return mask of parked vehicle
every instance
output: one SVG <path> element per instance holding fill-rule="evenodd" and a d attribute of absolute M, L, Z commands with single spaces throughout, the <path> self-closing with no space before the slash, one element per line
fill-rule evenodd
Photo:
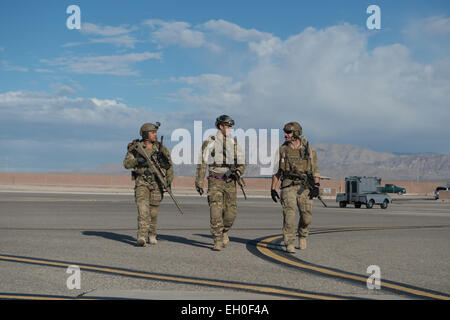
<path fill-rule="evenodd" d="M 385 184 L 385 186 L 380 188 L 380 190 L 379 191 L 383 193 L 395 193 L 400 195 L 406 193 L 406 189 L 402 187 L 397 186 L 393 184 Z"/>
<path fill-rule="evenodd" d="M 376 177 L 366 177 L 353 176 L 345 178 L 345 193 L 340 193 L 336 195 L 336 200 L 341 208 L 345 208 L 349 204 L 353 204 L 356 208 L 360 208 L 362 204 L 366 204 L 366 208 L 371 209 L 375 204 L 379 204 L 382 209 L 386 209 L 389 203 L 392 203 L 392 199 L 389 195 L 380 192 L 381 184 L 381 179 Z"/>
<path fill-rule="evenodd" d="M 439 191 L 443 191 L 442 190 L 446 191 L 450 190 L 450 186 L 438 186 L 435 191 L 435 200 L 439 199 Z"/>

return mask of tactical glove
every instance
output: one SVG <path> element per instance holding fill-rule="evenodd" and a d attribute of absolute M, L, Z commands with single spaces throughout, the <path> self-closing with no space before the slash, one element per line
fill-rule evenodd
<path fill-rule="evenodd" d="M 274 189 L 272 189 L 271 192 L 271 196 L 274 202 L 277 202 L 277 198 L 280 199 L 280 198 L 276 190 Z"/>
<path fill-rule="evenodd" d="M 203 188 L 196 186 L 196 189 L 197 191 L 200 195 L 201 197 L 204 192 Z"/>
<path fill-rule="evenodd" d="M 311 190 L 310 193 L 309 198 L 311 199 L 315 198 L 319 196 L 319 185 L 316 184 Z"/>
<path fill-rule="evenodd" d="M 231 173 L 230 178 L 236 181 L 238 181 L 240 177 L 240 172 L 237 170 L 235 170 Z"/>

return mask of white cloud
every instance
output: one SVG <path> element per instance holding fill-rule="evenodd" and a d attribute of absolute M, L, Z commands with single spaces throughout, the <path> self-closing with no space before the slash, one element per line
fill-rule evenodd
<path fill-rule="evenodd" d="M 260 42 L 250 42 L 249 45 L 250 50 L 256 53 L 260 56 L 269 56 L 274 54 L 277 53 L 282 46 L 282 42 L 279 38 L 275 37 L 270 38 L 265 40 L 261 40 Z"/>
<path fill-rule="evenodd" d="M 70 86 L 57 83 L 55 83 L 50 85 L 54 92 L 57 96 L 69 96 L 74 95 L 76 94 L 76 90 L 71 87 Z"/>
<path fill-rule="evenodd" d="M 199 47 L 204 45 L 205 41 L 204 36 L 202 32 L 190 29 L 190 24 L 183 22 L 167 22 L 160 20 L 156 19 L 146 20 L 145 24 L 156 30 L 152 32 L 152 38 L 157 42 L 168 45 L 172 45 L 176 44 L 185 47 Z"/>
<path fill-rule="evenodd" d="M 66 43 L 61 45 L 61 47 L 65 48 L 68 47 L 74 47 L 87 44 L 90 42 L 69 42 L 71 43 Z"/>
<path fill-rule="evenodd" d="M 142 53 L 133 53 L 121 55 L 87 57 L 61 57 L 50 60 L 46 59 L 42 59 L 41 62 L 51 66 L 55 66 L 60 67 L 63 71 L 81 74 L 99 74 L 122 75 L 137 75 L 138 71 L 132 69 L 131 66 L 136 63 L 151 59 L 161 59 L 163 53 L 159 52 L 154 53 L 150 52 L 144 52 Z"/>
<path fill-rule="evenodd" d="M 33 128 L 35 138 L 38 139 L 40 131 L 45 132 L 48 126 L 53 126 L 51 134 L 56 135 L 55 129 L 64 128 L 72 132 L 70 138 L 86 134 L 83 130 L 88 129 L 96 133 L 96 137 L 104 137 L 121 136 L 130 132 L 137 134 L 141 125 L 145 122 L 159 121 L 163 123 L 162 130 L 186 126 L 186 111 L 172 113 L 165 111 L 161 112 L 153 110 L 152 105 L 144 108 L 131 107 L 119 99 L 105 99 L 64 96 L 62 91 L 58 92 L 58 89 L 66 90 L 68 94 L 76 91 L 67 85 L 54 84 L 52 87 L 55 92 L 52 94 L 45 92 L 21 91 L 12 91 L 0 93 L 0 134 L 7 132 L 9 127 L 20 132 L 20 128 Z M 105 126 L 110 131 L 104 131 Z"/>
<path fill-rule="evenodd" d="M 52 73 L 53 71 L 49 69 L 41 68 L 37 68 L 33 70 L 36 72 L 41 73 Z"/>
<path fill-rule="evenodd" d="M 272 39 L 273 35 L 269 33 L 261 32 L 255 29 L 246 29 L 241 27 L 236 24 L 220 19 L 218 20 L 210 20 L 202 25 L 202 27 L 211 32 L 220 35 L 224 36 L 232 40 L 240 42 L 260 41 L 265 40 Z"/>
<path fill-rule="evenodd" d="M 362 28 L 345 24 L 322 29 L 308 28 L 283 40 L 262 32 L 236 29 L 242 34 L 231 40 L 248 42 L 250 50 L 242 50 L 242 56 L 253 62 L 245 72 L 230 72 L 226 75 L 208 73 L 186 77 L 175 77 L 168 80 L 152 79 L 149 84 L 178 83 L 181 88 L 166 97 L 177 102 L 180 107 L 177 111 L 166 110 L 160 113 L 130 107 L 116 99 L 92 99 L 67 97 L 68 91 L 61 96 L 42 93 L 17 91 L 0 94 L 0 120 L 3 125 L 23 123 L 61 123 L 75 129 L 88 125 L 96 132 L 103 126 L 115 128 L 115 133 L 123 136 L 125 131 L 136 133 L 144 118 L 164 122 L 164 128 L 189 128 L 194 120 L 213 120 L 220 114 L 230 114 L 241 128 L 279 128 L 288 121 L 300 121 L 308 138 L 313 136 L 313 142 L 325 141 L 357 144 L 368 147 L 378 146 L 378 150 L 416 152 L 423 151 L 450 152 L 448 143 L 435 143 L 446 129 L 450 120 L 448 101 L 450 94 L 450 58 L 431 64 L 419 63 L 413 59 L 409 48 L 404 45 L 396 44 L 368 49 L 369 34 Z M 65 57 L 42 61 L 70 72 L 102 74 L 137 74 L 132 65 L 148 59 L 161 59 L 161 53 L 146 53 L 139 54 L 73 58 Z M 153 28 L 152 38 L 162 44 L 175 44 L 186 47 L 198 46 L 205 47 L 212 44 L 208 36 L 215 32 L 211 29 L 201 33 L 186 23 L 166 23 L 160 20 L 148 20 L 146 24 Z M 221 34 L 227 37 L 228 31 Z M 225 60 L 232 57 L 224 55 Z"/>
<path fill-rule="evenodd" d="M 138 42 L 142 42 L 129 35 L 121 35 L 123 36 L 99 38 L 91 39 L 90 38 L 90 43 L 105 43 L 114 45 L 119 47 L 134 48 L 136 43 Z"/>
<path fill-rule="evenodd" d="M 197 30 L 193 30 L 190 24 L 185 22 L 168 22 L 158 19 L 148 19 L 143 24 L 150 27 L 152 29 L 151 36 L 153 42 L 163 45 L 178 45 L 182 47 L 189 48 L 205 47 L 217 52 L 221 50 L 220 46 L 212 42 L 206 40 L 203 32 Z"/>
<path fill-rule="evenodd" d="M 134 36 L 130 35 L 130 33 L 139 29 L 135 26 L 123 25 L 117 27 L 113 26 L 104 26 L 93 24 L 94 23 L 85 22 L 80 29 L 81 33 L 94 38 L 90 38 L 89 41 L 83 42 L 72 42 L 63 44 L 62 47 L 74 47 L 82 45 L 86 45 L 94 43 L 102 43 L 111 44 L 118 47 L 134 48 L 136 43 L 143 41 L 137 40 Z"/>
<path fill-rule="evenodd" d="M 416 19 L 410 22 L 403 28 L 402 33 L 404 42 L 412 52 L 413 55 L 419 59 L 426 61 L 434 61 L 448 58 L 450 47 L 450 18 L 444 15 L 439 16 L 432 16 L 421 19 Z"/>
<path fill-rule="evenodd" d="M 216 39 L 219 36 L 238 42 L 258 43 L 264 41 L 268 42 L 275 41 L 273 35 L 269 33 L 259 31 L 255 29 L 246 29 L 241 27 L 236 24 L 221 19 L 217 20 L 210 20 L 205 23 L 194 26 L 186 22 L 169 22 L 159 19 L 150 19 L 142 23 L 152 29 L 151 35 L 153 42 L 163 45 L 177 45 L 189 48 L 206 47 L 214 51 L 218 52 L 222 50 L 220 39 Z"/>
<path fill-rule="evenodd" d="M 0 94 L 0 118 L 4 121 L 10 122 L 11 120 L 35 123 L 57 123 L 61 125 L 75 125 L 87 124 L 96 126 L 99 125 L 113 125 L 116 127 L 123 127 L 140 119 L 139 110 L 128 107 L 124 104 L 115 100 L 105 100 L 94 98 L 72 98 L 58 93 L 54 95 L 43 92 L 15 91 L 5 92 Z M 68 90 L 69 86 L 64 86 L 63 89 Z M 70 87 L 71 92 L 75 91 Z"/>
<path fill-rule="evenodd" d="M 74 47 L 83 45 L 87 45 L 95 43 L 101 43 L 110 44 L 119 47 L 131 48 L 129 49 L 135 48 L 135 44 L 139 42 L 143 42 L 129 35 L 124 35 L 122 36 L 113 37 L 93 38 L 88 40 L 90 41 L 82 42 L 72 42 L 61 45 L 62 48 Z"/>
<path fill-rule="evenodd" d="M 171 113 L 166 111 L 162 113 L 153 111 L 150 107 L 144 108 L 137 108 L 129 106 L 119 99 L 109 99 L 70 97 L 63 95 L 59 92 L 52 94 L 44 92 L 16 91 L 0 93 L 0 146 L 5 154 L 9 154 L 10 169 L 35 171 L 39 168 L 43 170 L 61 168 L 69 169 L 80 168 L 92 168 L 107 163 L 113 162 L 117 163 L 122 161 L 126 153 L 126 146 L 128 142 L 139 137 L 139 128 L 145 122 L 154 122 L 159 121 L 163 124 L 158 134 L 168 134 L 169 130 L 189 126 L 185 112 Z"/>
<path fill-rule="evenodd" d="M 242 102 L 241 89 L 242 84 L 238 82 L 234 82 L 232 78 L 214 74 L 203 74 L 199 76 L 173 78 L 172 82 L 178 82 L 190 85 L 191 87 L 181 89 L 175 94 L 172 97 L 194 106 L 201 106 L 209 108 L 216 108 L 225 107 L 229 108 L 234 106 L 238 106 Z"/>
<path fill-rule="evenodd" d="M 9 61 L 5 60 L 2 60 L 1 63 L 2 69 L 5 71 L 11 71 L 24 72 L 28 72 L 28 68 L 19 66 L 12 65 Z"/>
<path fill-rule="evenodd" d="M 420 133 L 425 143 L 440 135 L 450 120 L 448 101 L 450 94 L 450 60 L 441 60 L 438 65 L 425 65 L 413 60 L 407 47 L 399 44 L 377 47 L 371 51 L 367 49 L 368 33 L 359 27 L 344 24 L 323 29 L 309 28 L 283 41 L 277 38 L 251 43 L 249 53 L 257 62 L 243 79 L 216 75 L 176 78 L 192 86 L 178 91 L 177 97 L 195 108 L 197 112 L 191 112 L 203 120 L 205 116 L 204 110 L 208 110 L 208 115 L 227 113 L 239 119 L 239 124 L 245 127 L 278 127 L 291 120 L 297 120 L 304 126 L 306 134 L 322 142 L 331 139 L 352 139 L 379 145 L 388 144 L 392 146 L 397 141 L 383 141 L 382 136 L 415 137 Z M 442 146 L 445 150 L 449 152 L 449 146 Z M 427 150 L 426 145 L 422 145 L 423 150 Z"/>
<path fill-rule="evenodd" d="M 425 32 L 429 35 L 450 35 L 450 18 L 448 18 L 444 16 L 431 16 L 433 17 L 426 18 L 420 21 L 419 23 Z"/>
<path fill-rule="evenodd" d="M 196 76 L 172 78 L 172 81 L 185 83 L 193 85 L 199 85 L 213 88 L 214 87 L 222 87 L 231 83 L 232 83 L 232 79 L 231 77 L 227 77 L 216 74 L 203 74 L 199 76 Z"/>
<path fill-rule="evenodd" d="M 111 26 L 102 26 L 87 22 L 83 22 L 80 31 L 85 34 L 90 35 L 109 37 L 122 35 L 127 34 L 131 32 L 136 30 L 137 28 L 132 26 L 126 25 L 121 25 L 117 27 Z"/>
<path fill-rule="evenodd" d="M 151 35 L 153 42 L 163 45 L 178 45 L 182 47 L 192 48 L 205 47 L 213 51 L 218 52 L 222 51 L 222 46 L 217 36 L 220 36 L 238 42 L 246 42 L 256 44 L 266 41 L 266 45 L 278 40 L 280 40 L 269 33 L 263 32 L 253 29 L 246 29 L 241 27 L 236 24 L 221 19 L 217 20 L 210 20 L 205 23 L 194 26 L 186 22 L 169 22 L 159 19 L 148 19 L 143 24 L 152 28 Z"/>
<path fill-rule="evenodd" d="M 442 37 L 446 37 L 450 36 L 450 18 L 443 15 L 439 16 L 433 16 L 421 19 L 418 19 L 411 22 L 402 30 L 402 33 L 410 39 L 425 40 L 429 40 L 429 38 L 438 39 Z"/>

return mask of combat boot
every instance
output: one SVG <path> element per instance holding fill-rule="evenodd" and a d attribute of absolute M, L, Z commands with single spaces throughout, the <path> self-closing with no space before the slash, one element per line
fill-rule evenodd
<path fill-rule="evenodd" d="M 305 250 L 307 248 L 307 244 L 306 239 L 305 237 L 299 237 L 298 244 L 298 248 L 301 250 Z"/>
<path fill-rule="evenodd" d="M 137 246 L 141 247 L 145 247 L 146 245 L 146 241 L 144 237 L 139 237 L 137 240 Z"/>
<path fill-rule="evenodd" d="M 224 232 L 223 235 L 223 246 L 226 247 L 229 243 L 229 241 L 228 232 Z"/>
<path fill-rule="evenodd" d="M 150 235 L 149 238 L 149 244 L 153 245 L 157 244 L 157 242 L 156 235 Z"/>
<path fill-rule="evenodd" d="M 289 253 L 295 253 L 295 249 L 293 244 L 288 244 L 286 247 L 286 251 Z"/>
<path fill-rule="evenodd" d="M 223 242 L 219 241 L 215 241 L 214 244 L 213 250 L 216 251 L 221 251 L 223 248 Z"/>

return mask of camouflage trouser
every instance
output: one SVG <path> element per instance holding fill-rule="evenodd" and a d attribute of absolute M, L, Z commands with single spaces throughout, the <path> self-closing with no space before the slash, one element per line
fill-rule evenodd
<path fill-rule="evenodd" d="M 157 185 L 146 184 L 144 185 L 137 185 L 135 188 L 135 200 L 137 205 L 138 211 L 138 219 L 137 217 L 138 225 L 137 238 L 146 238 L 151 235 L 155 235 L 156 236 L 158 212 L 160 203 L 163 197 L 163 195 L 161 191 Z"/>
<path fill-rule="evenodd" d="M 210 229 L 212 236 L 213 234 L 214 241 L 223 241 L 223 232 L 226 232 L 230 230 L 236 217 L 237 202 L 236 199 L 236 185 L 235 181 L 228 182 L 222 181 L 212 177 L 208 178 L 208 203 L 210 207 Z"/>
<path fill-rule="evenodd" d="M 298 207 L 300 216 L 297 231 L 299 237 L 306 237 L 309 233 L 309 228 L 312 218 L 312 206 L 313 200 L 309 199 L 309 191 L 306 187 L 301 195 L 296 194 L 298 190 L 305 187 L 300 185 L 296 185 L 281 189 L 281 202 L 283 210 L 283 229 L 284 241 L 286 245 L 293 244 L 296 238 L 295 227 L 295 219 L 296 207 Z"/>

